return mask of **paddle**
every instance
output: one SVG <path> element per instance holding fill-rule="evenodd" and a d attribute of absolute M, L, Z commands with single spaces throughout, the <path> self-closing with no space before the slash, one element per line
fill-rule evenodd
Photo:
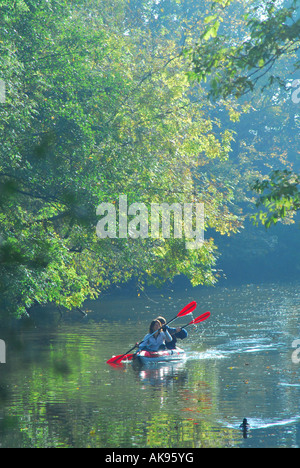
<path fill-rule="evenodd" d="M 192 302 L 184 307 L 175 317 L 168 321 L 166 325 L 172 322 L 176 319 L 192 313 L 196 308 L 198 304 L 194 301 L 192 301 Z M 107 364 L 117 364 L 121 362 L 123 360 L 130 360 L 133 358 L 133 354 L 127 354 L 129 353 L 136 348 L 136 345 L 133 347 L 124 354 L 116 356 L 114 356 L 107 361 Z M 156 331 L 151 335 L 149 336 L 155 335 Z M 140 341 L 139 345 L 142 343 Z"/>
<path fill-rule="evenodd" d="M 210 317 L 211 313 L 209 312 L 210 311 L 206 312 L 200 316 L 194 319 L 186 325 L 185 325 L 182 327 L 179 328 L 186 328 L 186 327 L 191 325 L 195 325 L 206 320 Z"/>

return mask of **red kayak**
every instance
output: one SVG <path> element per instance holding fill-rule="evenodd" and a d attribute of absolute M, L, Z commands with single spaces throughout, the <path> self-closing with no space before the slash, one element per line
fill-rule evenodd
<path fill-rule="evenodd" d="M 141 364 L 144 364 L 168 362 L 181 361 L 186 357 L 185 351 L 183 349 L 176 347 L 175 349 L 169 350 L 168 349 L 164 350 L 157 351 L 155 352 L 142 350 L 137 353 L 132 360 L 137 361 Z"/>

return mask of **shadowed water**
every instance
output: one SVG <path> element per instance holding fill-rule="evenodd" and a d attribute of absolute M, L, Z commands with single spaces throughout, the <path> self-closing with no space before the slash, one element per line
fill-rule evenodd
<path fill-rule="evenodd" d="M 2 447 L 216 447 L 300 447 L 300 365 L 292 362 L 292 342 L 300 337 L 299 325 L 300 295 L 299 283 L 282 285 L 271 284 L 209 289 L 201 288 L 180 292 L 169 290 L 167 294 L 151 293 L 150 297 L 110 297 L 88 306 L 93 309 L 86 320 L 62 320 L 54 310 L 50 316 L 43 311 L 14 331 L 2 331 L 7 347 L 7 363 L 0 365 L 0 443 Z M 114 354 L 124 353 L 144 336 L 153 317 L 161 315 L 171 318 L 192 299 L 199 303 L 194 317 L 210 309 L 211 318 L 196 328 L 189 328 L 189 338 L 179 344 L 186 350 L 186 359 L 180 363 L 150 367 L 134 370 L 130 364 L 115 368 L 107 365 L 105 361 Z M 245 433 L 240 428 L 243 418 L 247 418 L 249 428 Z"/>

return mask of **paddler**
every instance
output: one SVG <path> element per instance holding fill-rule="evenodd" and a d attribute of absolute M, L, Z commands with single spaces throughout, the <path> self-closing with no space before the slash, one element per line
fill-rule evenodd
<path fill-rule="evenodd" d="M 157 351 L 161 349 L 166 349 L 166 344 L 172 342 L 172 338 L 167 330 L 163 331 L 162 328 L 162 323 L 157 319 L 152 321 L 149 328 L 149 332 L 144 338 L 137 348 L 140 350 L 145 349 L 148 351 Z"/>
<path fill-rule="evenodd" d="M 158 320 L 161 324 L 163 326 L 163 330 L 169 331 L 168 332 L 171 336 L 172 337 L 172 341 L 171 342 L 167 342 L 166 345 L 167 349 L 175 349 L 176 345 L 177 339 L 181 339 L 182 340 L 188 337 L 188 333 L 184 328 L 176 327 L 178 328 L 173 328 L 166 325 L 166 320 L 164 317 L 160 316 L 155 320 Z"/>

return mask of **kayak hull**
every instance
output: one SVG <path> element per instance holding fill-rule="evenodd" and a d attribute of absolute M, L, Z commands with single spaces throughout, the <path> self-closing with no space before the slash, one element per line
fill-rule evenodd
<path fill-rule="evenodd" d="M 177 347 L 177 348 L 170 350 L 166 349 L 166 350 L 155 351 L 157 352 L 143 350 L 138 352 L 134 357 L 134 361 L 144 365 L 147 364 L 152 364 L 172 362 L 176 362 L 180 361 L 184 359 L 186 355 L 183 349 Z"/>

